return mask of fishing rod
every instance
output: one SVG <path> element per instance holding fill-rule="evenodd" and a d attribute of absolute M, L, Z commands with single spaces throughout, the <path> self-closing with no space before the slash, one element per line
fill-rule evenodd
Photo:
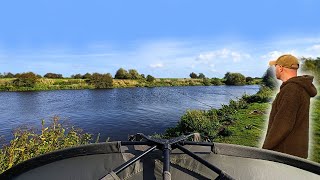
<path fill-rule="evenodd" d="M 185 96 L 204 105 L 210 107 L 212 109 L 214 109 L 214 107 L 195 98 L 190 96 L 185 93 L 181 92 L 177 90 L 171 90 L 173 91 L 180 94 Z M 224 89 L 223 90 L 223 91 L 232 96 L 238 100 L 239 100 L 239 97 L 236 96 Z M 213 94 L 222 95 L 226 95 L 224 94 L 215 93 Z"/>
<path fill-rule="evenodd" d="M 187 94 L 184 93 L 177 90 L 174 92 L 176 92 L 187 97 L 200 103 L 209 107 L 213 109 L 214 107 L 203 102 L 197 99 L 187 95 Z"/>

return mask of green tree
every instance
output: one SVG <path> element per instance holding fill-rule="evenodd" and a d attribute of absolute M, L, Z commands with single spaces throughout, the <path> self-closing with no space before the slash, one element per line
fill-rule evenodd
<path fill-rule="evenodd" d="M 9 72 L 8 73 L 4 73 L 4 78 L 14 78 L 15 75 L 13 73 Z"/>
<path fill-rule="evenodd" d="M 47 73 L 43 76 L 46 78 L 57 79 L 62 79 L 63 78 L 62 74 L 51 73 Z"/>
<path fill-rule="evenodd" d="M 37 81 L 38 77 L 37 75 L 32 72 L 28 72 L 26 73 L 21 73 L 18 78 L 13 81 L 13 85 L 17 87 L 34 87 Z"/>
<path fill-rule="evenodd" d="M 128 79 L 129 78 L 129 74 L 125 69 L 121 68 L 119 69 L 118 69 L 115 75 L 115 79 Z"/>
<path fill-rule="evenodd" d="M 155 80 L 155 78 L 153 76 L 149 75 L 148 74 L 146 80 L 149 82 L 154 82 Z"/>
<path fill-rule="evenodd" d="M 199 74 L 198 78 L 202 79 L 206 78 L 204 74 L 203 73 L 199 73 Z"/>
<path fill-rule="evenodd" d="M 83 75 L 82 78 L 83 79 L 90 79 L 91 76 L 93 76 L 89 73 L 87 73 Z"/>
<path fill-rule="evenodd" d="M 130 80 L 131 79 L 141 79 L 141 75 L 139 74 L 137 70 L 133 69 L 129 69 L 129 73 L 131 76 Z"/>
<path fill-rule="evenodd" d="M 113 83 L 113 79 L 111 74 L 110 73 L 104 74 L 97 73 L 93 73 L 89 80 L 90 84 L 92 84 L 96 87 L 95 88 L 101 89 L 108 88 L 112 88 L 113 84 L 111 83 Z"/>
<path fill-rule="evenodd" d="M 245 76 L 240 73 L 232 73 L 228 72 L 226 73 L 224 78 L 226 79 L 225 81 L 226 85 L 244 85 L 246 83 L 246 79 Z"/>
<path fill-rule="evenodd" d="M 21 74 L 20 73 L 16 73 L 14 76 L 15 78 L 19 78 Z"/>
<path fill-rule="evenodd" d="M 145 79 L 145 75 L 143 74 L 141 74 L 141 78 L 144 79 Z"/>
<path fill-rule="evenodd" d="M 74 74 L 76 75 L 71 75 L 71 78 L 76 79 L 81 79 L 82 77 L 82 75 L 80 74 Z"/>
<path fill-rule="evenodd" d="M 189 78 L 198 78 L 198 75 L 196 73 L 192 72 L 192 74 L 191 72 L 189 76 L 191 77 Z"/>
<path fill-rule="evenodd" d="M 246 84 L 251 84 L 249 85 L 255 84 L 254 78 L 250 77 L 246 77 Z"/>

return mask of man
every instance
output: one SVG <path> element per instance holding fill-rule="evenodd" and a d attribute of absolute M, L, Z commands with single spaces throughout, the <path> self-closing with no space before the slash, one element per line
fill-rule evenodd
<path fill-rule="evenodd" d="M 312 84 L 313 76 L 303 75 L 305 76 L 297 76 L 297 71 L 299 67 L 299 62 L 297 58 L 291 55 L 283 55 L 276 60 L 269 63 L 271 66 L 275 66 L 276 77 L 283 82 L 280 87 L 280 91 L 277 95 L 272 105 L 266 137 L 262 148 L 281 152 L 297 156 L 304 158 L 308 158 L 309 113 L 310 101 L 310 97 L 314 97 L 317 93 L 316 87 Z"/>

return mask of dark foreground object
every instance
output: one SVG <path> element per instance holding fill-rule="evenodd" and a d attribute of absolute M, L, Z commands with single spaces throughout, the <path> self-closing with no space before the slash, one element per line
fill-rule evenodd
<path fill-rule="evenodd" d="M 320 165 L 316 163 L 300 158 L 276 152 L 255 148 L 242 146 L 217 143 L 197 142 L 187 141 L 188 136 L 183 136 L 167 140 L 165 139 L 153 139 L 142 134 L 138 134 L 133 138 L 137 141 L 128 141 L 93 144 L 61 150 L 46 154 L 29 160 L 19 164 L 1 174 L 0 179 L 28 179 L 32 180 L 41 179 L 92 179 L 96 180 L 101 179 L 105 180 L 120 179 L 180 179 L 184 180 L 193 179 L 288 179 L 320 179 Z"/>

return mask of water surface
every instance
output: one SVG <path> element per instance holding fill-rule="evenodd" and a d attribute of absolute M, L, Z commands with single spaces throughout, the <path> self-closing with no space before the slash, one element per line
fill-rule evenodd
<path fill-rule="evenodd" d="M 4 136 L 6 140 L 12 138 L 11 133 L 13 129 L 22 125 L 31 125 L 40 129 L 42 119 L 49 121 L 51 117 L 58 115 L 63 121 L 81 128 L 87 132 L 95 134 L 101 133 L 101 140 L 105 140 L 108 136 L 113 140 L 127 140 L 128 135 L 140 132 L 147 134 L 159 133 L 163 133 L 166 128 L 176 125 L 182 115 L 189 109 L 201 109 L 220 108 L 222 104 L 228 104 L 229 100 L 239 98 L 243 93 L 252 94 L 258 92 L 259 86 L 254 85 L 250 86 L 199 86 L 177 87 L 134 88 L 94 90 L 63 90 L 47 91 L 25 92 L 0 92 L 0 135 Z"/>

